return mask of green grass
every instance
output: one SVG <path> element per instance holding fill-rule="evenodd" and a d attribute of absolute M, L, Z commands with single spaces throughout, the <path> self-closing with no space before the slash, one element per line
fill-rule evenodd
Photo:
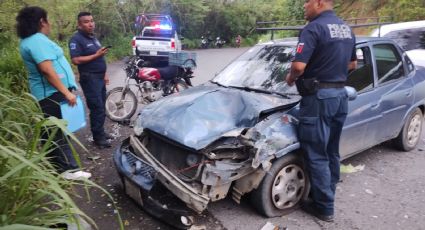
<path fill-rule="evenodd" d="M 74 145 L 79 145 L 84 149 L 73 134 L 67 131 L 64 121 L 53 117 L 43 118 L 40 109 L 31 95 L 25 94 L 18 96 L 10 91 L 0 87 L 0 217 L 0 229 L 34 229 L 38 227 L 48 228 L 65 223 L 80 223 L 76 216 L 84 218 L 88 223 L 95 224 L 74 202 L 68 192 L 73 186 L 80 185 L 98 188 L 107 194 L 112 201 L 111 195 L 101 187 L 88 180 L 80 182 L 65 180 L 57 173 L 52 165 L 48 160 L 47 155 L 56 145 L 51 138 L 60 130 L 67 134 L 69 138 L 73 140 L 71 146 L 75 157 L 79 163 L 78 155 L 75 150 Z M 42 141 L 42 132 L 51 132 L 49 139 Z M 123 228 L 119 213 L 118 220 Z"/>
<path fill-rule="evenodd" d="M 9 89 L 13 92 L 19 94 L 23 92 L 28 92 L 28 86 L 27 73 L 24 67 L 22 59 L 21 60 L 18 47 L 18 43 L 16 39 L 12 39 L 7 42 L 3 41 L 4 42 L 0 48 L 0 77 L 1 75 L 0 87 L 4 88 Z"/>
<path fill-rule="evenodd" d="M 51 139 L 41 143 L 41 134 L 44 130 L 55 134 L 60 127 L 53 124 L 63 125 L 59 119 L 44 119 L 37 105 L 31 96 L 27 95 L 19 96 L 14 95 L 11 91 L 0 88 L 0 204 L 0 226 L 9 226 L 15 224 L 19 224 L 44 227 L 75 220 L 74 215 L 80 215 L 93 223 L 75 204 L 65 190 L 74 182 L 62 180 L 48 161 L 46 156 L 54 143 Z"/>

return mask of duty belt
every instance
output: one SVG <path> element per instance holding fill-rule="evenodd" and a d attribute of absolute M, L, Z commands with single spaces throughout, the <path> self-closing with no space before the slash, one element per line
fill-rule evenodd
<path fill-rule="evenodd" d="M 319 82 L 318 85 L 318 89 L 335 88 L 343 88 L 345 86 L 345 82 Z"/>

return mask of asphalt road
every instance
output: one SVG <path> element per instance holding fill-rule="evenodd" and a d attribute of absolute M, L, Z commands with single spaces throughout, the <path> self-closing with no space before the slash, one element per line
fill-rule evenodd
<path fill-rule="evenodd" d="M 280 227 L 292 230 L 299 229 L 425 229 L 425 148 L 424 131 L 422 137 L 417 148 L 409 152 L 402 152 L 394 150 L 390 143 L 385 143 L 361 153 L 344 161 L 343 164 L 364 165 L 364 169 L 360 171 L 342 175 L 342 181 L 338 185 L 335 205 L 336 209 L 336 218 L 334 223 L 327 223 L 319 221 L 299 210 L 285 216 L 276 218 L 265 218 L 256 213 L 247 201 L 243 200 L 240 206 L 229 199 L 223 200 L 209 205 L 208 211 L 202 215 L 203 219 L 201 223 L 206 229 L 251 230 L 259 230 L 268 222 Z M 126 229 L 174 229 L 148 216 L 123 194 L 120 182 L 116 176 L 111 159 L 112 149 L 104 150 L 96 150 L 89 141 L 88 129 L 81 131 L 78 135 L 92 152 L 87 155 L 82 155 L 84 165 L 93 173 L 95 181 L 110 191 L 115 199 L 125 224 Z M 217 72 L 233 59 L 248 49 L 244 48 L 235 49 L 228 48 L 224 49 L 212 49 L 195 51 L 198 57 L 198 67 L 195 72 L 193 82 L 199 84 L 208 81 Z M 115 212 L 111 211 L 110 201 L 104 197 L 100 198 L 94 193 L 92 203 L 79 201 L 83 208 L 98 224 L 99 229 L 117 229 L 115 218 L 111 218 Z M 110 88 L 123 85 L 124 81 L 123 62 L 117 62 L 109 65 L 108 70 L 111 80 Z M 108 121 L 107 127 L 115 133 L 116 139 L 112 142 L 115 146 L 132 131 L 128 128 Z M 86 159 L 93 155 L 101 157 L 96 161 Z"/>
<path fill-rule="evenodd" d="M 197 60 L 197 68 L 194 69 L 194 77 L 191 82 L 195 85 L 198 85 L 208 81 L 214 77 L 216 73 L 217 73 L 229 63 L 249 48 L 223 48 L 221 49 L 208 49 L 189 51 L 187 52 L 196 52 Z M 119 61 L 108 65 L 108 71 L 110 78 L 110 85 L 106 88 L 111 89 L 118 86 L 123 86 L 125 77 L 125 74 L 122 68 L 124 64 L 122 61 Z"/>

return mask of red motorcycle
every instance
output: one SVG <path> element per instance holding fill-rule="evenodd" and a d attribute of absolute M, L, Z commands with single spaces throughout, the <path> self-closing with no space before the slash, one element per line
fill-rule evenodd
<path fill-rule="evenodd" d="M 147 104 L 157 100 L 162 97 L 185 90 L 192 85 L 191 81 L 192 75 L 192 68 L 196 66 L 195 62 L 192 60 L 187 60 L 191 62 L 181 66 L 165 65 L 152 67 L 151 63 L 145 61 L 139 57 L 135 56 L 127 61 L 124 69 L 126 73 L 125 87 L 116 87 L 109 91 L 106 96 L 105 110 L 107 117 L 114 121 L 124 121 L 131 118 L 134 114 L 137 108 L 138 102 Z M 136 90 L 137 96 L 133 91 Z"/>

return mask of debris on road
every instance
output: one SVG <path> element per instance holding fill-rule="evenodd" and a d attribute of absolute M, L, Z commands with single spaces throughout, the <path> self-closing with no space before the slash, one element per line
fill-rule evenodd
<path fill-rule="evenodd" d="M 365 189 L 365 191 L 367 194 L 374 195 L 373 191 L 372 191 L 369 189 Z"/>
<path fill-rule="evenodd" d="M 346 165 L 342 164 L 340 166 L 340 172 L 343 173 L 353 173 L 361 171 L 363 171 L 365 167 L 365 165 L 360 165 L 354 166 L 350 164 Z"/>
<path fill-rule="evenodd" d="M 87 156 L 87 158 L 93 161 L 95 161 L 101 158 L 99 157 L 101 156 L 97 156 L 95 155 L 93 156 Z"/>
<path fill-rule="evenodd" d="M 111 132 L 110 134 L 113 138 L 113 140 L 118 139 L 121 137 L 120 128 L 121 130 L 121 125 L 117 123 L 113 123 L 111 128 Z"/>
<path fill-rule="evenodd" d="M 196 225 L 192 225 L 189 230 L 206 230 L 207 229 L 205 225 L 201 225 L 197 226 Z"/>
<path fill-rule="evenodd" d="M 277 226 L 269 222 L 268 222 L 260 229 L 263 230 L 289 230 L 285 227 Z"/>

